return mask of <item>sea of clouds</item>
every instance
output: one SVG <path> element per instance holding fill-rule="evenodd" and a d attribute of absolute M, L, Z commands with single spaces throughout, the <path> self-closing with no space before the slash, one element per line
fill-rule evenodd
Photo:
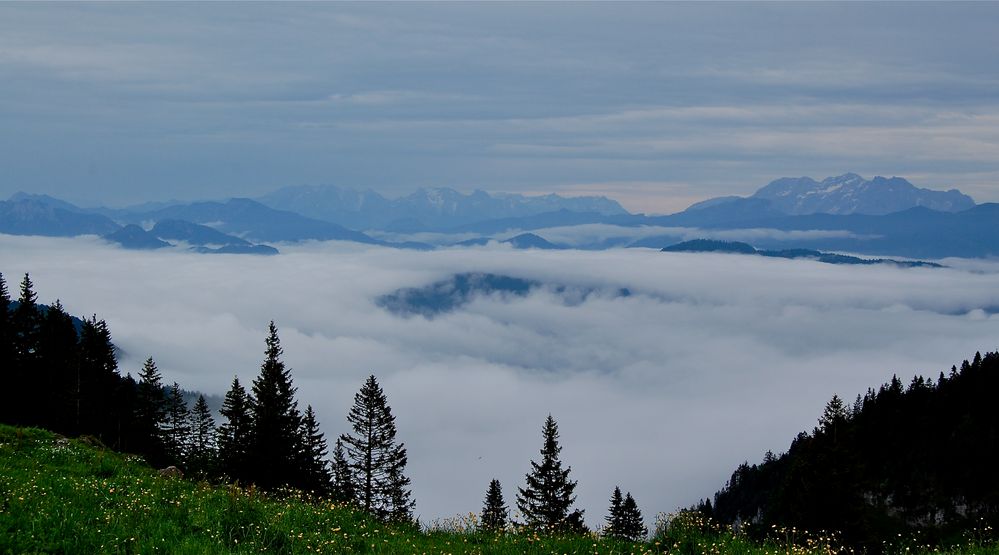
<path fill-rule="evenodd" d="M 313 404 L 330 442 L 348 427 L 344 416 L 365 376 L 376 374 L 397 417 L 398 439 L 406 443 L 417 513 L 425 521 L 480 510 L 489 479 L 499 478 L 510 506 L 532 460 L 539 459 L 542 421 L 551 412 L 560 425 L 563 458 L 578 481 L 578 502 L 591 526 L 601 523 L 614 485 L 633 493 L 647 518 L 714 494 L 741 461 L 758 462 L 766 451 L 783 452 L 797 432 L 812 428 L 826 401 L 835 393 L 849 400 L 898 374 L 906 381 L 915 373 L 933 376 L 979 351 L 999 348 L 999 261 L 947 260 L 948 269 L 840 266 L 807 261 L 720 254 L 663 253 L 642 249 L 598 251 L 516 251 L 505 246 L 416 252 L 333 242 L 281 246 L 280 256 L 200 255 L 177 250 L 142 252 L 122 250 L 94 238 L 59 239 L 0 235 L 0 268 L 14 297 L 23 272 L 30 272 L 42 303 L 60 299 L 72 314 L 104 317 L 123 352 L 120 371 L 136 373 L 147 356 L 154 357 L 168 382 L 222 395 L 235 375 L 247 386 L 259 371 L 268 321 L 275 320 L 302 405 Z M 565 303 L 557 289 L 542 288 L 525 297 L 483 296 L 453 312 L 432 317 L 394 315 L 376 306 L 375 299 L 399 288 L 424 286 L 459 272 L 491 272 L 560 285 L 596 289 L 583 302 Z"/>

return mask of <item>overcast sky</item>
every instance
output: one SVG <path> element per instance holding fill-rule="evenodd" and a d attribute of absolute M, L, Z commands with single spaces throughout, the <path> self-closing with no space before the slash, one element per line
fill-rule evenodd
<path fill-rule="evenodd" d="M 898 373 L 905 382 L 916 372 L 933 377 L 976 352 L 999 348 L 999 263 L 948 259 L 949 269 L 844 266 L 736 255 L 663 253 L 638 248 L 603 251 L 518 251 L 501 247 L 414 252 L 335 242 L 282 246 L 281 256 L 201 255 L 177 249 L 152 252 L 125 251 L 94 238 L 64 239 L 0 235 L 0 267 L 15 292 L 22 273 L 30 271 L 42 303 L 59 298 L 72 314 L 104 317 L 121 349 L 120 371 L 136 374 L 146 356 L 154 357 L 166 380 L 211 393 L 224 393 L 235 374 L 247 385 L 260 371 L 268 320 L 275 319 L 302 404 L 313 404 L 329 440 L 346 430 L 346 413 L 366 375 L 376 374 L 398 419 L 399 439 L 406 442 L 417 512 L 425 520 L 480 510 L 488 480 L 498 478 L 511 505 L 533 458 L 538 461 L 543 420 L 550 411 L 561 425 L 564 459 L 579 482 L 579 501 L 591 525 L 601 523 L 614 485 L 633 493 L 648 519 L 714 494 L 742 461 L 760 462 L 766 450 L 783 451 L 798 432 L 811 429 L 834 392 L 848 400 Z M 399 317 L 376 307 L 375 298 L 403 287 L 419 287 L 467 270 L 493 272 L 559 285 L 597 289 L 585 302 L 569 302 L 550 290 L 515 299 L 483 298 L 439 318 Z M 628 298 L 606 293 L 624 287 L 633 292 Z"/>
<path fill-rule="evenodd" d="M 0 198 L 19 190 L 52 194 L 85 205 L 120 205 L 150 200 L 254 196 L 285 185 L 332 184 L 374 189 L 393 197 L 430 185 L 472 190 L 606 194 L 635 212 L 670 212 L 709 196 L 749 193 L 776 177 L 806 175 L 818 178 L 853 171 L 865 176 L 899 175 L 929 189 L 959 188 L 980 201 L 999 201 L 999 67 L 999 3 L 967 3 L 581 4 L 577 3 L 475 4 L 2 3 L 0 18 Z"/>

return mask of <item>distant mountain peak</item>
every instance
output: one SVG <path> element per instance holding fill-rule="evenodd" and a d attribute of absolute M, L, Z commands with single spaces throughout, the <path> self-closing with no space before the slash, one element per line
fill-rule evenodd
<path fill-rule="evenodd" d="M 774 209 L 786 214 L 795 215 L 822 213 L 845 215 L 852 214 L 882 215 L 921 206 L 937 211 L 954 212 L 965 210 L 975 206 L 974 200 L 955 189 L 942 191 L 918 188 L 903 178 L 877 176 L 869 181 L 855 173 L 847 173 L 817 181 L 810 177 L 780 178 L 759 189 L 750 198 L 769 200 Z M 698 207 L 718 202 L 712 199 L 694 206 Z"/>

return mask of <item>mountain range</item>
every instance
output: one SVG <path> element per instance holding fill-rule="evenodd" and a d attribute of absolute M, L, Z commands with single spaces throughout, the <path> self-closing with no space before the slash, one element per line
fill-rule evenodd
<path fill-rule="evenodd" d="M 999 204 L 978 204 L 958 190 L 940 191 L 918 188 L 900 177 L 866 179 L 849 173 L 820 180 L 805 177 L 776 179 L 747 197 L 721 197 L 699 202 L 678 213 L 662 216 L 627 213 L 617 202 L 603 197 L 527 196 L 476 191 L 467 195 L 450 189 L 422 189 L 399 199 L 388 199 L 376 193 L 332 186 L 285 187 L 258 199 L 236 198 L 221 201 L 150 203 L 124 209 L 82 208 L 48 196 L 19 193 L 0 203 L 0 233 L 56 236 L 99 235 L 130 248 L 155 248 L 161 242 L 190 245 L 197 252 L 274 254 L 276 250 L 260 243 L 338 240 L 401 248 L 429 249 L 435 246 L 410 239 L 410 234 L 432 231 L 436 246 L 477 246 L 496 240 L 520 248 L 562 248 L 544 236 L 546 228 L 604 224 L 610 229 L 644 228 L 640 231 L 576 242 L 574 248 L 599 249 L 625 246 L 661 249 L 690 237 L 734 230 L 752 230 L 753 242 L 761 248 L 777 250 L 795 248 L 923 258 L 999 256 Z M 663 227 L 661 235 L 647 233 Z M 121 229 L 131 223 L 138 228 Z"/>
<path fill-rule="evenodd" d="M 936 211 L 957 212 L 969 209 L 976 205 L 972 198 L 955 189 L 939 191 L 916 187 L 906 180 L 898 177 L 885 178 L 880 176 L 867 180 L 853 172 L 817 181 L 809 177 L 780 178 L 757 190 L 749 199 L 756 199 L 767 202 L 769 207 L 780 213 L 790 215 L 803 215 L 820 213 L 844 215 L 853 214 L 883 215 L 916 207 L 925 207 Z M 692 211 L 727 204 L 744 202 L 745 198 L 729 196 L 710 199 L 694 204 L 687 211 Z"/>
<path fill-rule="evenodd" d="M 479 189 L 467 195 L 448 188 L 421 189 L 407 196 L 390 200 L 371 190 L 362 191 L 330 185 L 285 187 L 257 199 L 261 203 L 276 209 L 292 211 L 315 219 L 332 222 L 354 229 L 368 230 L 373 229 L 401 232 L 445 230 L 480 221 L 524 217 L 562 210 L 573 212 L 591 212 L 607 215 L 625 215 L 629 213 L 615 201 L 604 197 L 585 196 L 568 198 L 553 194 L 534 196 L 506 193 L 491 194 Z"/>

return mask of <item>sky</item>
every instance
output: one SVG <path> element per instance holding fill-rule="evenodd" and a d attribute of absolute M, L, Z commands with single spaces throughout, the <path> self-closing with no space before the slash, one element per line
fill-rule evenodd
<path fill-rule="evenodd" d="M 781 176 L 898 175 L 931 189 L 959 188 L 979 202 L 999 201 L 999 62 L 996 55 L 999 3 L 977 3 L 469 3 L 402 4 L 388 3 L 1 3 L 0 16 L 0 199 L 18 191 L 49 194 L 86 206 L 256 196 L 286 185 L 335 184 L 400 196 L 422 187 L 516 192 L 608 195 L 633 212 L 669 213 L 711 196 L 748 193 Z"/>
<path fill-rule="evenodd" d="M 269 320 L 275 320 L 301 405 L 312 404 L 328 440 L 348 431 L 346 417 L 354 395 L 369 374 L 375 375 L 385 391 L 409 455 L 408 473 L 421 522 L 479 511 L 490 479 L 499 478 L 510 506 L 542 444 L 541 425 L 550 412 L 561 427 L 562 459 L 578 482 L 578 502 L 591 526 L 602 523 L 613 487 L 632 492 L 647 519 L 713 495 L 742 461 L 759 462 L 767 450 L 782 453 L 799 431 L 811 430 L 834 392 L 848 401 L 898 374 L 905 383 L 915 374 L 934 377 L 977 352 L 999 348 L 999 261 L 945 259 L 946 269 L 827 265 L 816 262 L 718 254 L 664 253 L 643 249 L 596 251 L 518 251 L 500 246 L 420 252 L 335 242 L 282 245 L 278 256 L 200 255 L 178 248 L 152 252 L 124 250 L 93 237 L 51 238 L 0 235 L 0 268 L 13 291 L 23 272 L 30 272 L 40 303 L 60 299 L 70 313 L 105 318 L 121 351 L 120 372 L 136 374 L 147 356 L 153 356 L 166 382 L 223 395 L 235 374 L 247 386 L 260 371 Z M 549 287 L 523 298 L 481 297 L 458 310 L 432 318 L 398 316 L 377 307 L 376 298 L 404 287 L 419 287 L 467 271 L 492 272 L 593 293 L 583 299 Z"/>

